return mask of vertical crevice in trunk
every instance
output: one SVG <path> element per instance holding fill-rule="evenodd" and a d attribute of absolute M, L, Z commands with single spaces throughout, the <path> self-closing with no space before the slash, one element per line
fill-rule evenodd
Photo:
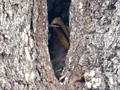
<path fill-rule="evenodd" d="M 59 79 L 60 76 L 62 71 L 65 66 L 65 61 L 67 53 L 69 49 L 69 34 L 70 32 L 68 28 L 69 28 L 69 12 L 70 0 L 47 0 L 48 12 L 48 16 L 49 28 L 48 37 L 49 35 L 48 40 L 49 44 L 48 46 L 52 64 L 55 74 L 55 76 Z"/>

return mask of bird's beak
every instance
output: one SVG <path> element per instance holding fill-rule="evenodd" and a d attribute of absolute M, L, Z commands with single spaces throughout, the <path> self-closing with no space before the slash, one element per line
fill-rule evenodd
<path fill-rule="evenodd" d="M 51 25 L 47 25 L 50 27 L 61 27 L 57 25 L 49 24 Z"/>

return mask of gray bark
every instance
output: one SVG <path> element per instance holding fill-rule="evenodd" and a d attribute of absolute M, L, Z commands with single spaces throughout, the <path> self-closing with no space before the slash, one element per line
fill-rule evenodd
<path fill-rule="evenodd" d="M 0 88 L 3 90 L 29 90 L 33 89 L 36 90 L 38 89 L 43 90 L 47 90 L 48 88 L 52 88 L 51 83 L 50 85 L 48 81 L 47 83 L 47 77 L 49 82 L 50 81 L 48 77 L 47 76 L 48 72 L 44 68 L 50 67 L 50 64 L 48 67 L 49 59 L 49 55 L 47 47 L 47 30 L 48 26 L 47 21 L 47 4 L 46 0 L 42 0 L 38 1 L 34 0 L 24 0 L 26 1 L 21 0 L 15 1 L 4 0 L 0 1 L 0 8 L 1 6 L 0 15 L 1 20 L 0 23 L 0 72 Z"/>
<path fill-rule="evenodd" d="M 50 59 L 48 48 L 48 30 L 47 7 L 47 0 L 20 0 L 16 1 L 6 0 L 1 0 L 0 3 L 0 62 L 0 89 L 3 90 L 51 90 L 84 90 L 91 89 L 114 90 L 118 90 L 120 87 L 120 45 L 120 0 L 72 0 L 69 13 L 70 13 L 69 23 L 70 33 L 70 48 L 66 60 L 66 67 L 64 68 L 63 75 L 60 79 L 62 79 L 62 82 L 57 80 L 54 73 Z M 85 78 L 85 82 L 81 82 L 81 77 Z"/>
<path fill-rule="evenodd" d="M 68 67 L 71 68 L 75 68 L 75 62 L 77 66 L 78 64 L 82 66 L 82 70 L 84 74 L 85 82 L 84 87 L 86 87 L 89 89 L 111 90 L 118 90 L 120 87 L 119 82 L 120 84 L 120 72 L 119 74 L 120 68 L 120 53 L 120 26 L 120 0 L 72 0 L 71 5 L 70 14 L 70 18 L 71 38 L 71 44 L 70 51 L 75 51 L 73 52 L 69 52 L 68 55 L 68 64 L 69 62 Z M 78 88 L 75 90 L 80 90 L 80 88 L 78 89 Z"/>

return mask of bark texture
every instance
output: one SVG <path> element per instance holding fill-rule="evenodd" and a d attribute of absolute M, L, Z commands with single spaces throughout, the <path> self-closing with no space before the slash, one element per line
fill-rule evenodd
<path fill-rule="evenodd" d="M 47 45 L 47 30 L 48 26 L 47 17 L 47 1 L 45 0 L 1 0 L 0 3 L 0 20 L 1 18 L 0 25 L 0 89 L 5 90 L 39 90 L 47 90 L 53 88 L 52 84 L 48 83 L 50 82 L 48 71 L 49 68 L 50 70 L 50 65 L 48 66 L 46 64 L 50 62 L 49 55 Z"/>
<path fill-rule="evenodd" d="M 71 4 L 69 13 L 70 17 L 69 16 L 70 39 L 70 48 L 66 60 L 66 66 L 63 71 L 62 76 L 59 82 L 56 78 L 53 71 L 49 53 L 48 48 L 48 37 L 47 0 L 0 0 L 0 89 L 3 90 L 62 90 L 89 90 L 87 89 L 118 90 L 120 87 L 120 0 L 71 0 Z M 82 77 L 85 80 L 81 80 Z"/>
<path fill-rule="evenodd" d="M 120 87 L 119 83 L 120 83 L 120 57 L 120 9 L 120 0 L 72 0 L 71 3 L 70 14 L 70 18 L 71 38 L 71 43 L 70 50 L 68 54 L 68 62 L 67 64 L 69 68 L 74 69 L 75 67 L 75 62 L 77 66 L 78 65 L 82 66 L 82 70 L 84 74 L 85 80 L 85 87 L 89 89 L 109 90 L 118 90 Z M 82 89 L 78 88 L 75 90 L 80 90 Z"/>

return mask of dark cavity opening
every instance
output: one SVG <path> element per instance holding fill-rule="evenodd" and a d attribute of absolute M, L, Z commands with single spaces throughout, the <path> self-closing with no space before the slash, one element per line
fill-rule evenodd
<path fill-rule="evenodd" d="M 47 0 L 48 14 L 49 29 L 48 36 L 48 40 L 49 44 L 48 44 L 50 56 L 52 64 L 55 74 L 55 76 L 59 79 L 61 76 L 62 71 L 65 66 L 65 62 L 67 53 L 69 49 L 70 43 L 69 45 L 69 40 L 70 32 L 68 28 L 69 28 L 69 10 L 70 2 L 72 1 L 68 0 Z"/>

